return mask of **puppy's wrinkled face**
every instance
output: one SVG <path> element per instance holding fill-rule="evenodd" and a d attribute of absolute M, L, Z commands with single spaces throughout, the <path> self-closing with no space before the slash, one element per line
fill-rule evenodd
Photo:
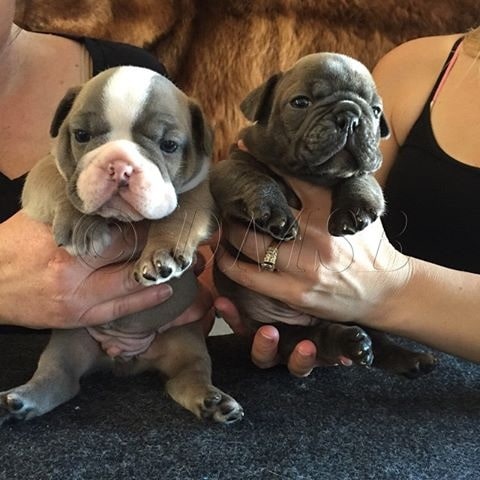
<path fill-rule="evenodd" d="M 59 107 L 51 128 L 52 137 L 58 136 L 56 155 L 57 166 L 67 182 L 68 196 L 76 208 L 85 214 L 96 214 L 121 220 L 159 219 L 171 213 L 177 207 L 177 194 L 192 188 L 206 178 L 211 150 L 211 132 L 205 123 L 199 107 L 164 77 L 150 70 L 138 67 L 117 67 L 99 74 L 80 88 L 69 91 Z"/>
<path fill-rule="evenodd" d="M 242 104 L 242 109 L 248 118 L 257 122 L 254 128 L 264 129 L 264 135 L 272 139 L 277 148 L 275 166 L 285 172 L 303 177 L 308 176 L 310 180 L 317 175 L 322 177 L 345 178 L 361 173 L 371 173 L 380 167 L 381 157 L 378 147 L 380 137 L 388 135 L 388 128 L 382 116 L 382 103 L 369 72 L 363 64 L 347 56 L 333 53 L 320 53 L 305 56 L 287 72 L 273 76 L 263 85 L 248 96 Z"/>

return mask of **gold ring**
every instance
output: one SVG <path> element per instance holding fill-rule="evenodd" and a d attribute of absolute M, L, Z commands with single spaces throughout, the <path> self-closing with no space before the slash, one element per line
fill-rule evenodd
<path fill-rule="evenodd" d="M 277 260 L 279 243 L 275 240 L 267 247 L 263 260 L 260 265 L 261 269 L 265 271 L 273 272 L 275 269 L 275 265 Z"/>

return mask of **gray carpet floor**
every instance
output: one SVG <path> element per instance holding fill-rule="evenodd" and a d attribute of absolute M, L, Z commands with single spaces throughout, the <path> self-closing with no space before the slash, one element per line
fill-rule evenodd
<path fill-rule="evenodd" d="M 427 377 L 411 381 L 371 369 L 333 367 L 316 370 L 309 378 L 295 379 L 282 366 L 264 372 L 251 364 L 247 345 L 239 338 L 229 335 L 209 338 L 209 344 L 214 365 L 214 383 L 236 398 L 245 408 L 245 420 L 229 426 L 204 424 L 174 403 L 164 394 L 161 380 L 154 374 L 143 374 L 136 377 L 116 378 L 107 373 L 97 373 L 84 379 L 81 393 L 74 399 L 42 417 L 22 424 L 10 424 L 0 429 L 0 479 L 50 480 L 89 479 L 231 480 L 240 479 L 282 480 L 403 479 L 459 480 L 480 478 L 480 366 L 439 353 L 439 367 Z M 34 370 L 37 358 L 46 341 L 46 335 L 0 335 L 0 391 L 25 382 Z"/>

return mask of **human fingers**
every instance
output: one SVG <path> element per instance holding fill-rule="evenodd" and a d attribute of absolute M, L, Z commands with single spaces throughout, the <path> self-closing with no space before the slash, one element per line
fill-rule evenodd
<path fill-rule="evenodd" d="M 277 251 L 275 269 L 279 271 L 295 270 L 300 271 L 308 271 L 317 270 L 322 264 L 334 269 L 350 263 L 352 255 L 351 246 L 348 239 L 330 236 L 324 227 L 321 221 L 316 220 L 317 212 L 300 212 L 297 217 L 300 226 L 299 233 L 295 239 L 288 241 L 277 241 L 266 235 L 253 229 L 248 229 L 245 225 L 236 222 L 226 225 L 224 229 L 224 237 L 227 243 L 234 247 L 233 251 L 240 252 L 258 264 L 261 264 L 269 247 L 275 247 Z M 217 247 L 217 259 L 219 250 L 221 249 Z"/>
<path fill-rule="evenodd" d="M 260 327 L 255 334 L 252 345 L 251 352 L 251 357 L 254 364 L 260 368 L 264 369 L 274 367 L 280 362 L 280 358 L 278 354 L 279 332 L 273 325 L 266 325 Z"/>
<path fill-rule="evenodd" d="M 194 272 L 196 276 L 198 276 L 203 272 L 205 268 L 206 262 L 205 256 L 201 252 L 197 251 L 196 254 L 195 258 L 195 262 L 192 267 Z"/>
<path fill-rule="evenodd" d="M 321 366 L 336 366 L 340 365 L 348 367 L 353 364 L 352 360 L 344 356 L 338 356 L 336 363 L 319 360 L 317 357 L 317 350 L 315 344 L 309 340 L 302 340 L 295 347 L 289 358 L 287 366 L 291 374 L 298 377 L 306 377 L 312 372 L 314 368 Z"/>
<path fill-rule="evenodd" d="M 295 241 L 282 243 L 274 241 L 270 236 L 261 233 L 254 230 L 250 230 L 243 224 L 235 222 L 225 226 L 223 235 L 227 243 L 220 244 L 217 248 L 216 255 L 217 260 L 221 253 L 222 255 L 226 244 L 233 246 L 234 248 L 230 249 L 232 256 L 235 252 L 240 252 L 251 259 L 258 264 L 260 264 L 268 247 L 273 243 L 284 246 L 282 250 L 282 264 L 288 262 L 292 253 L 292 249 Z M 241 258 L 240 253 L 235 256 Z"/>
<path fill-rule="evenodd" d="M 299 284 L 288 281 L 288 277 L 280 271 L 274 272 L 263 271 L 258 264 L 254 264 L 240 260 L 232 255 L 223 247 L 219 246 L 217 254 L 216 263 L 220 271 L 235 282 L 243 286 L 266 296 L 289 303 L 297 296 Z"/>
<path fill-rule="evenodd" d="M 150 308 L 168 299 L 172 294 L 172 287 L 166 283 L 148 287 L 139 284 L 135 280 L 133 274 L 133 263 L 121 266 L 110 265 L 92 272 L 79 288 L 73 297 L 72 302 L 78 304 L 77 309 L 82 306 L 89 305 L 78 319 L 82 325 L 92 325 L 105 323 L 135 312 Z"/>
<path fill-rule="evenodd" d="M 211 248 L 207 245 L 202 245 L 197 249 L 196 256 L 196 261 L 193 267 L 194 272 L 197 277 L 201 276 L 205 271 L 209 271 L 213 265 L 213 253 Z"/>
<path fill-rule="evenodd" d="M 251 350 L 252 361 L 260 368 L 269 368 L 278 364 L 280 360 L 278 353 L 279 332 L 276 328 L 270 325 L 266 325 L 259 328 L 255 334 L 252 345 Z M 288 367 L 291 373 L 299 377 L 308 375 L 316 364 L 316 348 L 312 341 L 302 341 L 296 347 L 289 359 Z M 220 297 L 215 300 L 215 307 L 235 333 L 245 335 L 249 332 L 242 323 L 237 310 L 231 301 L 224 297 Z"/>
<path fill-rule="evenodd" d="M 253 362 L 260 368 L 270 368 L 280 363 L 280 357 L 278 353 L 279 333 L 277 329 L 271 325 L 266 325 L 259 328 L 254 337 L 251 352 Z M 317 350 L 315 344 L 308 340 L 303 340 L 297 344 L 290 356 L 287 365 L 290 373 L 298 377 L 304 377 L 309 375 L 315 366 L 319 365 L 316 359 Z"/>
<path fill-rule="evenodd" d="M 235 306 L 228 298 L 224 297 L 217 297 L 214 302 L 214 306 L 216 311 L 218 315 L 222 317 L 225 321 L 228 324 L 235 334 L 243 336 L 248 336 L 250 332 L 248 330 L 241 320 L 240 314 Z"/>
<path fill-rule="evenodd" d="M 288 360 L 287 366 L 291 374 L 298 377 L 305 377 L 311 374 L 314 367 L 318 365 L 316 358 L 317 354 L 317 350 L 315 344 L 309 340 L 301 340 L 295 347 Z"/>
<path fill-rule="evenodd" d="M 279 333 L 277 329 L 271 325 L 266 325 L 259 328 L 255 334 L 251 350 L 252 360 L 259 368 L 270 368 L 280 363 L 280 357 L 278 353 Z M 299 377 L 305 377 L 309 375 L 315 367 L 322 366 L 331 366 L 331 363 L 327 363 L 317 359 L 317 349 L 315 344 L 309 340 L 301 340 L 295 347 L 288 360 L 287 365 L 288 369 L 292 375 Z M 342 356 L 338 358 L 338 362 L 345 366 L 352 366 L 352 360 Z"/>

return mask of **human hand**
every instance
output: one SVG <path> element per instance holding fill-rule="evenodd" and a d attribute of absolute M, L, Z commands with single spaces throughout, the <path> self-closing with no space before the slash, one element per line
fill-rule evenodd
<path fill-rule="evenodd" d="M 245 227 L 237 224 L 224 225 L 224 235 L 228 241 L 258 264 L 251 264 L 234 258 L 220 246 L 217 252 L 217 265 L 223 273 L 239 284 L 287 304 L 295 310 L 333 321 L 355 321 L 374 327 L 382 320 L 383 304 L 405 285 L 410 275 L 410 265 L 407 257 L 396 251 L 386 238 L 381 222 L 377 221 L 360 232 L 347 237 L 333 237 L 328 234 L 327 227 L 331 204 L 330 191 L 292 178 L 286 178 L 304 205 L 301 212 L 295 211 L 299 221 L 300 235 L 294 241 L 282 243 L 279 248 L 275 272 L 262 271 L 258 265 L 262 261 L 267 247 L 271 242 L 270 237 L 246 231 Z"/>
<path fill-rule="evenodd" d="M 272 325 L 266 325 L 259 328 L 254 335 L 251 350 L 251 357 L 254 364 L 261 368 L 270 368 L 280 363 L 280 357 L 278 353 L 279 331 Z M 315 344 L 309 340 L 303 340 L 296 345 L 287 362 L 287 367 L 290 373 L 298 377 L 304 377 L 309 375 L 316 366 L 327 366 L 317 359 L 317 350 Z M 238 311 L 233 303 L 228 299 L 224 297 L 218 297 L 214 303 L 216 310 L 228 324 L 236 334 L 246 336 L 251 334 L 242 322 Z M 352 363 L 347 357 L 339 357 L 338 363 L 349 367 Z"/>
<path fill-rule="evenodd" d="M 113 228 L 113 244 L 99 257 L 72 257 L 63 249 L 56 246 L 49 226 L 31 219 L 21 211 L 0 225 L 0 323 L 16 325 L 32 328 L 69 328 L 106 323 L 114 319 L 140 310 L 152 307 L 166 300 L 171 294 L 171 287 L 167 285 L 144 287 L 138 284 L 133 277 L 133 263 L 128 261 L 137 249 L 144 245 L 147 228 L 138 223 L 135 233 L 130 227 L 123 231 Z"/>

